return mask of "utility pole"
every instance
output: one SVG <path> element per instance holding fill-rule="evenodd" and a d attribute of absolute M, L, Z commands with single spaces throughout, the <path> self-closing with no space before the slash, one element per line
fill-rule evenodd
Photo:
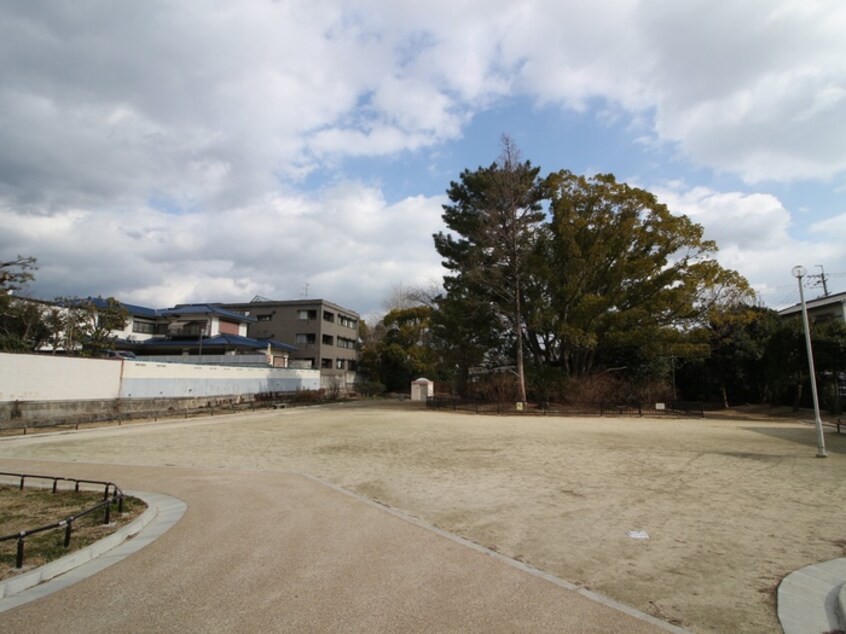
<path fill-rule="evenodd" d="M 820 268 L 822 272 L 818 275 L 810 276 L 808 277 L 820 277 L 824 293 L 823 297 L 828 297 L 829 295 L 827 284 L 827 278 L 824 269 L 823 265 L 814 265 Z"/>

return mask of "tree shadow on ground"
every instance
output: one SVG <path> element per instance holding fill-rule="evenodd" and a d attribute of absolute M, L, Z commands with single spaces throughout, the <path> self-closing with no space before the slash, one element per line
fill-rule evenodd
<path fill-rule="evenodd" d="M 748 431 L 763 434 L 775 438 L 805 445 L 816 450 L 817 443 L 814 425 L 809 424 L 801 427 L 789 426 L 791 427 L 781 426 L 766 427 L 754 426 L 740 428 Z M 827 453 L 846 454 L 846 433 L 837 433 L 836 429 L 825 427 L 824 432 Z M 841 429 L 846 430 L 842 425 Z"/>

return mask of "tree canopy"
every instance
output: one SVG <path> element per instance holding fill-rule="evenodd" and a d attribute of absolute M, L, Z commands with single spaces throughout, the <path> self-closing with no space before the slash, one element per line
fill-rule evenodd
<path fill-rule="evenodd" d="M 506 138 L 502 157 L 492 166 L 462 171 L 459 182 L 451 182 L 443 216 L 447 230 L 434 235 L 434 244 L 448 272 L 432 318 L 434 339 L 442 360 L 451 359 L 456 375 L 467 379 L 470 364 L 491 368 L 510 363 L 516 370 L 519 398 L 526 400 L 524 362 L 532 365 L 533 384 L 538 386 L 538 377 L 581 377 L 608 371 L 622 372 L 639 380 L 666 376 L 677 359 L 702 359 L 709 356 L 714 339 L 699 330 L 708 323 L 738 312 L 736 307 L 749 304 L 754 295 L 744 277 L 717 264 L 717 244 L 703 238 L 703 228 L 686 216 L 673 213 L 650 192 L 617 181 L 613 175 L 580 176 L 564 170 L 540 177 L 540 168 L 513 159 L 518 151 Z"/>
<path fill-rule="evenodd" d="M 502 153 L 498 161 L 487 167 L 463 171 L 458 182 L 452 182 L 447 192 L 451 204 L 444 205 L 443 220 L 451 233 L 440 232 L 434 235 L 435 247 L 443 259 L 443 264 L 451 273 L 443 280 L 447 293 L 463 293 L 466 301 L 484 306 L 509 325 L 514 338 L 514 355 L 520 400 L 526 400 L 523 348 L 525 291 L 532 275 L 529 262 L 540 224 L 544 217 L 542 210 L 543 189 L 539 176 L 540 168 L 533 167 L 529 161 L 520 162 L 518 149 L 508 137 L 504 137 Z"/>

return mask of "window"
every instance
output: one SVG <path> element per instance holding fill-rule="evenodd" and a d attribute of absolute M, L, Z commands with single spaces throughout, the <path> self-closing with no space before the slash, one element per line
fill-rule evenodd
<path fill-rule="evenodd" d="M 327 358 L 323 358 L 321 361 L 321 368 L 325 368 L 330 369 L 332 368 L 332 360 Z"/>
<path fill-rule="evenodd" d="M 344 360 L 342 359 L 336 359 L 336 369 L 344 369 Z"/>
<path fill-rule="evenodd" d="M 339 323 L 343 326 L 353 329 L 357 327 L 357 320 L 347 316 L 343 315 L 339 315 Z"/>
<path fill-rule="evenodd" d="M 335 320 L 335 314 L 331 312 L 327 311 L 323 311 L 323 317 L 324 321 L 330 322 L 334 322 Z"/>
<path fill-rule="evenodd" d="M 272 318 L 272 314 L 257 314 L 256 318 L 258 322 L 263 322 L 270 321 Z"/>
<path fill-rule="evenodd" d="M 315 320 L 317 317 L 317 311 L 314 309 L 305 309 L 297 311 L 298 320 Z"/>
<path fill-rule="evenodd" d="M 356 371 L 357 369 L 357 361 L 355 360 L 349 360 L 348 365 L 348 370 L 352 371 Z"/>
<path fill-rule="evenodd" d="M 329 335 L 323 335 L 322 338 L 322 343 L 325 345 L 334 345 L 334 340 L 333 336 Z"/>
<path fill-rule="evenodd" d="M 316 343 L 316 335 L 312 333 L 297 333 L 295 339 L 296 344 L 312 344 Z"/>
<path fill-rule="evenodd" d="M 155 334 L 156 330 L 156 326 L 155 323 L 133 320 L 132 329 L 133 333 L 148 334 Z"/>
<path fill-rule="evenodd" d="M 355 349 L 355 340 L 350 339 L 338 336 L 337 341 L 337 346 L 341 348 L 350 349 Z"/>

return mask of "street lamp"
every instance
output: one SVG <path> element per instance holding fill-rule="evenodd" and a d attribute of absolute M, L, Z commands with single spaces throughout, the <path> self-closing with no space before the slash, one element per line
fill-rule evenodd
<path fill-rule="evenodd" d="M 813 402 L 815 415 L 815 424 L 817 440 L 817 457 L 822 458 L 827 457 L 820 413 L 816 382 L 815 370 L 808 317 L 803 288 L 803 278 L 806 274 L 806 270 L 804 266 L 798 265 L 793 267 L 792 274 L 798 281 L 807 353 Z"/>

